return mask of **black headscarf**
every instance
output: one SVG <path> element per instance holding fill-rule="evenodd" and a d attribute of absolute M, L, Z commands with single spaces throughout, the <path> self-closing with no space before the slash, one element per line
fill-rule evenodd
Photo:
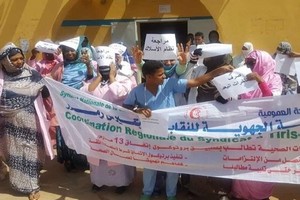
<path fill-rule="evenodd" d="M 222 98 L 222 97 L 215 86 L 212 82 L 208 82 L 198 87 L 197 103 L 198 102 L 203 102 L 207 101 L 216 100 L 222 103 L 226 103 L 228 101 Z M 224 54 L 226 55 L 222 55 L 206 58 L 203 60 L 203 64 L 207 67 L 207 71 L 206 73 L 210 72 L 222 66 L 226 65 L 231 64 L 232 60 L 232 58 L 230 54 Z"/>

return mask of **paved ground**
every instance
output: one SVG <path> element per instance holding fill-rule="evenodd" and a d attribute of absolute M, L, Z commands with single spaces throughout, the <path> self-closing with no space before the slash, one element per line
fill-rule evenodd
<path fill-rule="evenodd" d="M 41 179 L 41 196 L 40 200 L 138 200 L 140 195 L 142 185 L 141 180 L 141 170 L 138 170 L 136 178 L 134 182 L 124 194 L 120 195 L 114 193 L 114 188 L 108 188 L 102 191 L 95 193 L 91 192 L 91 185 L 89 175 L 89 171 L 79 172 L 81 171 L 67 173 L 62 165 L 53 160 L 54 161 L 47 161 L 45 168 L 42 172 Z M 282 184 L 278 184 L 275 189 L 273 196 L 270 200 L 300 200 L 300 185 Z M 27 198 L 11 190 L 8 184 L 8 180 L 0 181 L 0 200 L 26 200 Z M 178 194 L 178 200 L 213 200 L 211 196 L 205 195 L 201 197 L 190 197 L 185 189 L 179 189 Z M 166 198 L 163 195 L 153 198 L 153 200 L 165 200 Z"/>

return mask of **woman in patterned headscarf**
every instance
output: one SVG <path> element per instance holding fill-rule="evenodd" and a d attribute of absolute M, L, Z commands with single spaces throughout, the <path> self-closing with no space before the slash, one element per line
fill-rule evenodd
<path fill-rule="evenodd" d="M 283 87 L 282 95 L 295 94 L 297 93 L 297 78 L 296 76 L 288 75 L 281 73 L 279 73 L 280 76 L 282 81 Z M 294 54 L 293 53 L 291 44 L 288 42 L 280 42 L 276 49 L 276 51 L 273 56 L 274 60 L 277 55 L 278 54 L 282 54 L 287 55 L 290 57 L 294 57 L 290 55 Z M 287 66 L 283 66 L 281 67 L 285 67 Z"/>
<path fill-rule="evenodd" d="M 0 154 L 4 154 L 4 161 L 9 167 L 9 180 L 12 188 L 20 192 L 27 194 L 30 200 L 39 199 L 39 173 L 44 162 L 45 154 L 45 148 L 52 158 L 54 157 L 51 147 L 50 137 L 47 129 L 47 125 L 46 117 L 42 115 L 43 108 L 43 100 L 50 99 L 49 92 L 42 82 L 42 77 L 37 71 L 33 70 L 24 62 L 25 58 L 22 50 L 11 43 L 0 50 L 0 141 Z"/>

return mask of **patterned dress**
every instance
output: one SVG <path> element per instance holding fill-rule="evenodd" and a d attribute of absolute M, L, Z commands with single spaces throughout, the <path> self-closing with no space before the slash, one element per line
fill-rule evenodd
<path fill-rule="evenodd" d="M 15 74 L 10 74 L 4 73 L 4 83 L 0 101 L 0 143 L 1 147 L 0 151 L 4 154 L 5 161 L 9 167 L 9 180 L 12 188 L 20 192 L 28 194 L 36 190 L 39 190 L 39 171 L 40 171 L 45 158 L 45 150 L 39 120 L 34 105 L 34 101 L 39 95 L 41 90 L 44 86 L 41 81 L 42 77 L 34 70 L 29 70 L 28 68 L 24 68 L 21 73 Z"/>

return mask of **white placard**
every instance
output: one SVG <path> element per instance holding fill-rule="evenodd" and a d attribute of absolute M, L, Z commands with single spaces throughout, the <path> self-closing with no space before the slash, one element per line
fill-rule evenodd
<path fill-rule="evenodd" d="M 121 55 L 123 55 L 123 52 L 124 54 L 127 48 L 126 46 L 116 43 L 113 43 L 108 46 L 109 47 L 115 50 L 115 52 Z"/>
<path fill-rule="evenodd" d="M 286 55 L 282 54 L 277 54 L 275 58 L 276 64 L 275 72 L 281 73 L 287 75 L 295 75 L 296 71 L 295 70 L 295 62 L 294 64 L 295 58 L 291 58 Z"/>
<path fill-rule="evenodd" d="M 198 47 L 195 45 L 191 45 L 189 49 L 190 53 L 191 53 Z"/>
<path fill-rule="evenodd" d="M 25 53 L 28 52 L 29 46 L 29 40 L 27 39 L 21 38 L 20 41 L 20 46 L 21 50 Z"/>
<path fill-rule="evenodd" d="M 294 63 L 294 67 L 296 72 L 298 84 L 300 87 L 300 58 L 295 58 Z"/>
<path fill-rule="evenodd" d="M 44 53 L 48 53 L 55 54 L 53 53 L 57 52 L 57 50 L 59 46 L 59 45 L 52 43 L 41 41 L 40 41 L 36 43 L 35 48 L 39 51 Z"/>
<path fill-rule="evenodd" d="M 99 66 L 108 66 L 112 63 L 115 63 L 115 52 L 112 48 L 105 46 L 99 46 L 95 48 L 96 53 L 95 58 Z"/>
<path fill-rule="evenodd" d="M 146 132 L 152 132 L 155 134 L 153 135 L 162 136 L 167 136 L 168 133 L 161 130 L 168 130 L 168 125 L 167 123 L 169 118 L 165 115 L 161 115 L 161 113 L 153 113 L 153 111 L 150 118 L 146 118 L 145 116 L 141 115 L 139 115 L 139 119 L 142 123 L 141 124 L 141 128 Z"/>
<path fill-rule="evenodd" d="M 177 51 L 175 34 L 147 34 L 146 37 L 144 48 L 144 59 L 149 60 L 172 60 L 177 59 Z"/>
<path fill-rule="evenodd" d="M 207 44 L 197 45 L 197 49 L 200 48 L 202 49 L 202 53 L 201 57 L 203 58 L 210 57 L 219 56 L 217 55 L 231 54 L 232 52 L 232 44 L 224 44 L 218 43 L 214 43 L 212 44 Z"/>
<path fill-rule="evenodd" d="M 77 50 L 79 45 L 80 39 L 80 37 L 74 37 L 76 38 L 72 38 L 65 41 L 60 42 L 59 44 L 62 45 L 72 48 L 76 50 Z"/>
<path fill-rule="evenodd" d="M 226 99 L 231 98 L 235 98 L 240 94 L 246 93 L 253 90 L 258 89 L 258 86 L 257 81 L 253 80 L 251 81 L 247 81 L 246 79 L 246 75 L 252 72 L 251 71 L 251 70 L 245 66 L 243 66 L 236 69 L 229 73 L 224 74 L 220 76 L 214 78 L 212 81 L 215 85 L 222 96 L 222 97 Z"/>

